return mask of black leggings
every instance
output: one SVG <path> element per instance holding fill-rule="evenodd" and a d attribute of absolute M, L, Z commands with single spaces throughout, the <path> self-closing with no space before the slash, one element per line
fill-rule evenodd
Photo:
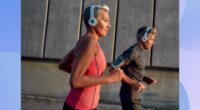
<path fill-rule="evenodd" d="M 78 110 L 71 107 L 65 102 L 64 103 L 63 110 Z M 91 109 L 94 110 L 98 110 L 96 109 Z"/>
<path fill-rule="evenodd" d="M 139 97 L 139 93 L 136 91 L 132 90 L 131 86 L 130 86 L 127 84 L 122 82 L 122 85 L 120 91 L 120 98 L 121 102 L 122 110 L 142 110 L 142 107 L 141 102 Z"/>
<path fill-rule="evenodd" d="M 71 107 L 65 102 L 64 103 L 63 110 L 77 110 Z"/>

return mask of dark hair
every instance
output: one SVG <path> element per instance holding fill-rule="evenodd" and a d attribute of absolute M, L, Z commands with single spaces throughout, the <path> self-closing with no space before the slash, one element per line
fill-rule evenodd
<path fill-rule="evenodd" d="M 88 22 L 90 18 L 90 6 L 88 6 L 84 11 L 83 15 L 81 16 L 83 16 L 83 20 L 87 28 L 89 27 L 89 23 Z"/>

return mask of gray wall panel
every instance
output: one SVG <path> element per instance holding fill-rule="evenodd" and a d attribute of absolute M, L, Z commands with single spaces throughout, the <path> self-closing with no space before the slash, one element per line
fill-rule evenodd
<path fill-rule="evenodd" d="M 100 39 L 99 42 L 100 45 L 104 51 L 106 58 L 107 62 L 111 62 L 113 58 L 114 42 L 115 33 L 116 23 L 117 6 L 117 0 L 85 0 L 84 5 L 84 9 L 88 6 L 93 4 L 98 5 L 103 5 L 105 4 L 109 6 L 110 10 L 109 14 L 110 16 L 110 18 L 111 28 L 106 37 Z M 82 21 L 83 26 L 82 24 L 82 32 L 81 30 L 82 36 L 86 31 L 86 29 L 84 24 Z"/>
<path fill-rule="evenodd" d="M 153 61 L 152 66 L 167 67 L 169 67 L 178 68 L 179 64 L 179 30 L 178 23 L 179 23 L 178 19 L 179 13 L 178 14 L 179 5 L 179 1 L 177 0 L 170 1 L 166 0 L 161 0 L 163 1 L 157 0 L 156 5 L 156 13 L 155 20 L 156 18 L 155 24 L 158 29 L 159 34 L 156 40 L 156 43 L 153 50 Z"/>
<path fill-rule="evenodd" d="M 47 100 L 49 101 L 43 100 L 45 99 L 40 100 L 36 98 L 37 99 L 25 98 L 27 99 L 22 99 L 21 102 L 21 110 L 62 110 L 63 106 L 63 102 L 65 101 L 54 101 L 56 99 L 53 99 L 53 101 L 50 100 L 51 101 Z"/>
<path fill-rule="evenodd" d="M 82 1 L 80 0 L 71 0 L 70 2 L 67 0 L 51 0 L 50 3 L 49 13 L 48 22 L 47 34 L 46 38 L 45 53 L 45 58 L 61 58 L 74 47 L 79 36 L 81 11 L 82 7 Z"/>
<path fill-rule="evenodd" d="M 21 77 L 22 77 L 21 83 L 22 81 L 21 89 L 22 87 L 21 93 L 23 94 L 27 94 L 41 96 L 50 96 L 60 98 L 64 98 L 70 89 L 69 82 L 69 74 L 65 72 L 58 70 L 57 66 L 58 66 L 56 62 L 56 64 L 50 63 L 33 62 L 27 61 L 23 61 L 22 64 L 22 73 Z"/>
<path fill-rule="evenodd" d="M 43 50 L 43 42 L 45 30 L 44 31 L 45 27 L 46 11 L 48 0 L 22 0 L 22 56 L 35 57 L 42 57 Z"/>
<path fill-rule="evenodd" d="M 50 63 L 52 62 L 47 63 L 47 62 L 22 61 L 22 94 L 29 95 L 48 97 L 57 98 L 62 98 L 62 99 L 68 94 L 70 89 L 69 82 L 69 74 L 65 72 L 61 71 L 57 69 L 57 63 Z M 158 102 L 169 101 L 167 102 L 174 101 L 178 102 L 178 71 L 149 70 L 147 69 L 144 73 L 145 75 L 150 76 L 156 79 L 157 83 L 150 86 L 145 86 L 147 87 L 145 91 L 141 94 L 142 101 L 144 101 L 148 103 L 153 103 L 157 106 Z M 121 83 L 122 82 L 117 82 L 119 83 L 114 83 L 110 84 L 102 85 L 100 102 L 103 102 L 111 104 L 118 104 L 120 103 L 119 94 Z M 104 74 L 108 74 L 108 69 L 107 67 L 104 73 Z M 168 91 L 168 90 L 170 86 L 171 91 Z"/>
<path fill-rule="evenodd" d="M 153 13 L 153 0 L 128 0 L 126 1 L 120 0 L 119 4 L 118 21 L 117 31 L 116 42 L 116 49 L 115 58 L 120 54 L 126 49 L 130 46 L 136 43 L 136 37 L 137 29 L 142 26 L 147 25 L 151 26 L 152 25 Z M 146 51 L 145 55 L 145 59 L 144 59 L 147 65 L 148 64 L 149 66 L 150 60 L 150 52 L 148 51 Z"/>

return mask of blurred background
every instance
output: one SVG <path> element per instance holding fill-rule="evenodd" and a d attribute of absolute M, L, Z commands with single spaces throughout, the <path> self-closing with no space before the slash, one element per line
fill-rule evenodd
<path fill-rule="evenodd" d="M 145 75 L 150 76 L 157 79 L 157 83 L 150 86 L 147 85 L 146 91 L 141 94 L 142 102 L 145 110 L 179 110 L 179 38 L 179 0 L 100 0 L 22 0 L 22 17 L 21 48 L 22 52 L 21 79 L 21 86 L 22 110 L 62 110 L 64 100 L 66 95 L 70 91 L 69 80 L 69 74 L 58 70 L 57 66 L 61 58 L 73 48 L 81 35 L 85 33 L 86 30 L 81 16 L 84 9 L 88 6 L 93 4 L 97 4 L 101 5 L 105 4 L 110 7 L 110 13 L 111 29 L 106 37 L 100 40 L 100 44 L 104 51 L 108 64 L 121 53 L 130 46 L 136 42 L 136 33 L 138 28 L 145 25 L 157 27 L 158 31 L 158 35 L 156 39 L 155 44 L 151 50 L 145 52 L 143 57 L 146 64 L 146 69 L 144 72 Z M 100 102 L 97 110 L 121 110 L 121 107 L 119 97 L 119 93 L 121 82 L 102 86 Z"/>

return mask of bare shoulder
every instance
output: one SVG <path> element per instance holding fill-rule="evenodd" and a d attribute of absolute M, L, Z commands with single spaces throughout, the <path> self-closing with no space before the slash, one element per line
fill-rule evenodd
<path fill-rule="evenodd" d="M 80 50 L 91 53 L 96 53 L 97 51 L 97 47 L 98 43 L 97 40 L 93 39 L 95 38 L 90 37 L 87 37 L 83 38 L 83 39 L 80 46 Z"/>
<path fill-rule="evenodd" d="M 97 40 L 94 39 L 96 38 L 89 37 L 85 37 L 84 40 L 84 42 L 89 43 L 95 44 L 96 45 L 97 44 Z"/>

